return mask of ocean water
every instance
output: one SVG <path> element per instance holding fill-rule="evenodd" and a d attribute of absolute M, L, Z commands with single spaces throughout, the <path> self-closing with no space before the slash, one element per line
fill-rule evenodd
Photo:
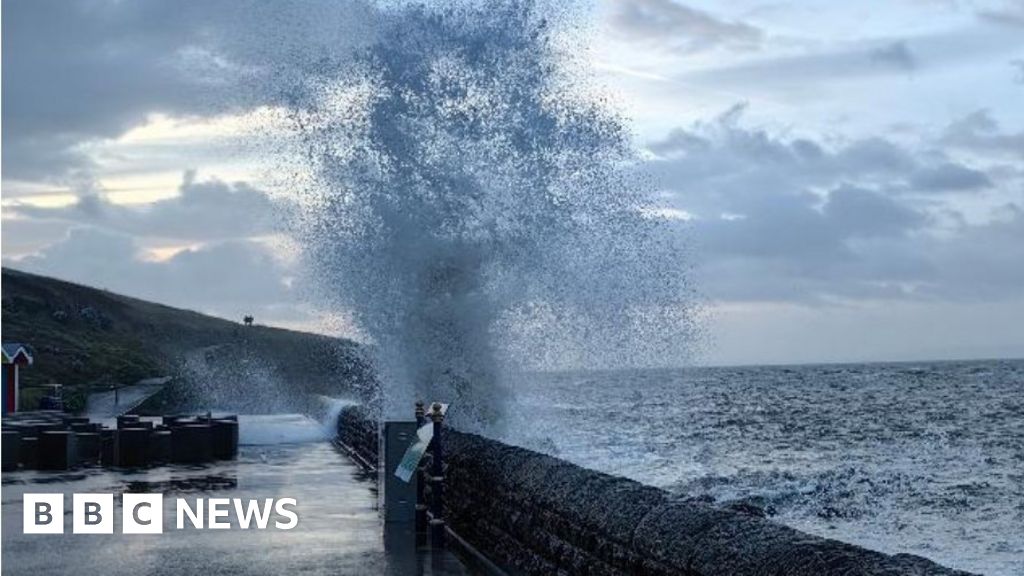
<path fill-rule="evenodd" d="M 743 499 L 761 506 L 772 519 L 805 531 L 891 553 L 906 552 L 923 556 L 948 566 L 994 576 L 1024 575 L 1024 361 L 995 361 L 673 369 L 535 374 L 519 384 L 509 412 L 505 440 L 557 456 L 587 467 L 628 477 L 683 495 L 711 497 L 720 502 Z"/>

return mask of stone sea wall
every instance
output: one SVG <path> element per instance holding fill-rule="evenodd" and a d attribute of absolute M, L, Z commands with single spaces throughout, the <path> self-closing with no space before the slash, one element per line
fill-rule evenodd
<path fill-rule="evenodd" d="M 363 409 L 357 406 L 343 408 L 338 417 L 338 439 L 345 445 L 346 449 L 351 451 L 365 463 L 373 466 L 377 466 L 379 445 L 378 436 L 378 422 L 369 419 Z"/>
<path fill-rule="evenodd" d="M 747 512 L 681 498 L 634 481 L 585 469 L 546 455 L 455 430 L 445 430 L 444 447 L 446 462 L 445 519 L 456 533 L 492 561 L 512 574 L 612 574 L 714 576 L 898 576 L 952 576 L 966 573 L 948 569 L 923 558 L 904 554 L 890 555 L 800 532 Z M 345 410 L 338 423 L 341 440 L 376 462 L 377 441 L 368 439 L 368 431 L 377 429 L 356 410 Z"/>

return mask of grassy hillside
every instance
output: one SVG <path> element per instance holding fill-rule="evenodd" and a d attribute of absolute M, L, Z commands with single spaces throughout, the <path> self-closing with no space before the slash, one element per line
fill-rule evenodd
<path fill-rule="evenodd" d="M 238 372 L 238 367 L 259 365 L 264 380 L 273 378 L 275 387 L 292 391 L 334 393 L 365 385 L 370 376 L 359 354 L 359 347 L 350 341 L 275 328 L 242 324 L 49 278 L 4 268 L 2 272 L 2 314 L 0 320 L 3 342 L 25 342 L 34 352 L 35 364 L 22 372 L 22 385 L 28 398 L 33 397 L 33 389 L 48 383 L 65 384 L 65 397 L 79 398 L 90 389 L 130 384 L 145 378 L 174 375 L 180 387 L 209 391 L 222 385 L 239 396 L 246 396 L 245 382 L 219 382 L 230 378 L 244 379 L 246 372 Z"/>

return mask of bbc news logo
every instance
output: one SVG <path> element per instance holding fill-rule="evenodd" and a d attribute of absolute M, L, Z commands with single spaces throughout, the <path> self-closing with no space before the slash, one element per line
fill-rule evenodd
<path fill-rule="evenodd" d="M 196 529 L 234 529 L 230 519 L 234 515 L 239 529 L 266 529 L 271 526 L 281 530 L 289 530 L 298 526 L 297 503 L 293 498 L 244 500 L 237 498 L 197 498 L 192 502 L 184 498 L 177 498 L 175 504 L 176 529 L 180 530 L 189 525 Z M 158 493 L 122 494 L 121 528 L 122 534 L 159 534 L 164 532 L 164 514 L 163 495 Z M 72 532 L 76 534 L 114 534 L 115 507 L 113 494 L 76 494 L 72 498 Z M 64 534 L 64 495 L 59 493 L 51 494 L 35 494 L 25 493 L 24 497 L 23 530 L 25 534 Z"/>

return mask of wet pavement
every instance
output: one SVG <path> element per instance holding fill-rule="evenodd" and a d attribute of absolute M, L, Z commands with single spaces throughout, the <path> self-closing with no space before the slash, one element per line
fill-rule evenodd
<path fill-rule="evenodd" d="M 124 386 L 114 390 L 92 393 L 88 396 L 85 414 L 92 418 L 111 418 L 128 412 L 158 392 L 170 381 L 170 376 L 143 380 L 133 385 Z"/>
<path fill-rule="evenodd" d="M 3 474 L 2 509 L 2 574 L 72 574 L 82 575 L 287 574 L 461 574 L 468 573 L 450 553 L 432 557 L 428 551 L 417 551 L 409 534 L 390 535 L 386 547 L 377 508 L 374 482 L 327 441 L 309 441 L 316 435 L 292 433 L 248 435 L 255 442 L 275 441 L 276 443 L 242 445 L 238 460 L 201 466 L 165 466 L 133 472 L 94 468 L 65 473 L 20 472 Z M 274 521 L 288 519 L 272 514 L 268 529 L 241 529 L 233 511 L 228 517 L 232 529 L 196 529 L 186 520 L 184 529 L 177 529 L 175 501 L 185 497 L 194 508 L 195 498 L 297 499 L 298 526 L 291 530 L 273 529 Z M 164 534 L 142 535 L 122 534 L 121 495 L 125 493 L 159 492 L 164 494 Z M 114 535 L 72 534 L 72 493 L 114 493 Z M 65 532 L 57 535 L 23 534 L 23 493 L 64 493 Z M 243 444 L 249 431 L 275 429 L 263 420 L 280 417 L 241 417 Z M 303 443 L 279 443 L 292 436 Z M 296 428 L 293 421 L 278 430 Z"/>

